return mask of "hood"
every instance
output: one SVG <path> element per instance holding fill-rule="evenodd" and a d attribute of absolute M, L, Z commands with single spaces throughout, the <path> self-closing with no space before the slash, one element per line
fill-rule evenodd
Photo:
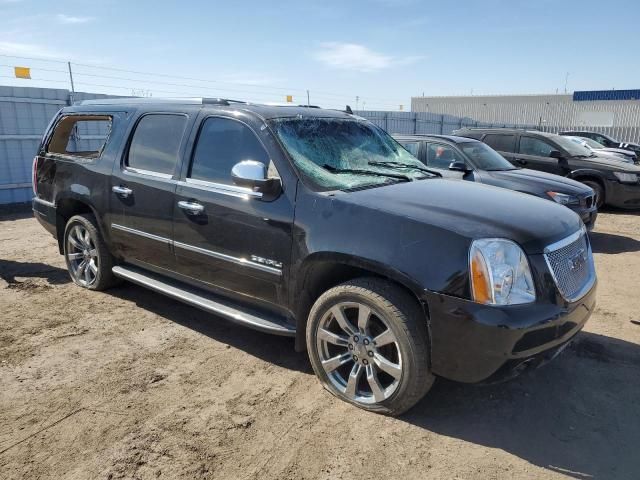
<path fill-rule="evenodd" d="M 471 240 L 479 238 L 507 238 L 519 243 L 528 254 L 542 253 L 544 247 L 568 236 L 582 227 L 582 222 L 576 214 L 564 206 L 529 195 L 487 185 L 443 179 L 428 179 L 340 194 L 337 198 L 348 203 L 380 211 L 454 232 Z"/>
<path fill-rule="evenodd" d="M 544 195 L 548 191 L 554 191 L 576 196 L 587 195 L 592 192 L 590 188 L 579 182 L 555 174 L 528 169 L 514 169 L 516 170 L 496 171 L 489 171 L 483 172 L 482 179 L 483 183 L 487 184 L 538 195 Z"/>
<path fill-rule="evenodd" d="M 597 157 L 583 158 L 573 158 L 583 161 L 587 164 L 591 163 L 600 168 L 611 171 L 625 171 L 631 173 L 640 173 L 640 166 L 638 166 L 620 159 L 608 156 L 595 156 Z"/>
<path fill-rule="evenodd" d="M 605 147 L 601 149 L 596 149 L 596 154 L 600 153 L 601 152 L 609 152 L 622 154 L 626 156 L 632 157 L 636 155 L 634 151 L 620 148 L 613 148 Z"/>

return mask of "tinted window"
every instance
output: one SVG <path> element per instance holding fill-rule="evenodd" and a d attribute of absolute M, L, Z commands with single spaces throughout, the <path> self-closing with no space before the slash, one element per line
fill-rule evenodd
<path fill-rule="evenodd" d="M 505 152 L 515 152 L 515 135 L 511 134 L 489 134 L 485 136 L 483 141 L 495 150 Z"/>
<path fill-rule="evenodd" d="M 536 138 L 524 136 L 522 136 L 520 140 L 519 152 L 522 154 L 529 155 L 548 157 L 551 151 L 558 149 L 546 142 Z"/>
<path fill-rule="evenodd" d="M 418 158 L 419 147 L 419 143 L 417 142 L 400 142 L 401 145 L 413 155 Z"/>
<path fill-rule="evenodd" d="M 229 119 L 212 117 L 205 120 L 199 135 L 189 176 L 190 178 L 217 183 L 232 184 L 231 171 L 234 165 L 243 160 L 253 160 L 262 162 L 269 168 L 269 157 L 266 151 L 252 130 L 241 122 Z"/>
<path fill-rule="evenodd" d="M 451 163 L 455 161 L 465 162 L 460 154 L 452 147 L 444 144 L 429 143 L 427 149 L 427 165 L 434 168 L 448 169 Z"/>
<path fill-rule="evenodd" d="M 151 114 L 143 117 L 138 123 L 131 142 L 127 161 L 127 165 L 137 169 L 166 174 L 173 174 L 178 158 L 179 149 L 187 120 L 185 115 Z"/>

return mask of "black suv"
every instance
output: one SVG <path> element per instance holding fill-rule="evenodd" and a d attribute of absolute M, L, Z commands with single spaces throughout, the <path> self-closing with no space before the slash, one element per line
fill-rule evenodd
<path fill-rule="evenodd" d="M 440 172 L 444 177 L 481 183 L 509 189 L 551 200 L 566 206 L 576 212 L 581 218 L 589 230 L 593 229 L 598 214 L 593 189 L 576 181 L 548 173 L 515 167 L 489 146 L 477 140 L 464 137 L 439 135 L 392 135 L 396 140 L 427 166 Z"/>
<path fill-rule="evenodd" d="M 295 338 L 298 351 L 306 349 L 316 374 L 329 392 L 364 409 L 396 415 L 411 407 L 428 391 L 437 375 L 464 382 L 481 382 L 507 377 L 555 356 L 583 326 L 595 307 L 596 279 L 589 239 L 579 216 L 559 204 L 489 186 L 440 178 L 373 124 L 347 113 L 313 108 L 264 106 L 224 100 L 95 100 L 60 110 L 45 135 L 34 162 L 34 215 L 57 240 L 74 283 L 98 291 L 123 278 L 251 328 Z M 102 134 L 107 138 L 98 145 L 90 141 Z"/>
<path fill-rule="evenodd" d="M 611 148 L 627 150 L 635 153 L 640 158 L 640 145 L 628 142 L 620 142 L 605 134 L 589 131 L 574 130 L 561 132 L 558 135 L 567 136 L 575 136 L 589 138 L 608 148 Z"/>
<path fill-rule="evenodd" d="M 586 184 L 594 190 L 598 208 L 604 204 L 622 208 L 640 208 L 640 167 L 626 162 L 604 157 L 599 157 L 587 148 L 559 135 L 532 130 L 496 128 L 492 129 L 476 128 L 465 128 L 453 132 L 457 135 L 480 140 L 492 147 L 514 165 L 565 176 Z"/>

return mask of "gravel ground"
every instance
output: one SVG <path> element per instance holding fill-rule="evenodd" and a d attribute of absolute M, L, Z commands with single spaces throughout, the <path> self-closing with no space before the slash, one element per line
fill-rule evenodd
<path fill-rule="evenodd" d="M 145 479 L 168 478 L 298 479 L 461 478 L 640 478 L 640 215 L 610 212 L 601 214 L 593 239 L 599 281 L 598 308 L 576 342 L 551 364 L 508 383 L 479 387 L 438 380 L 429 395 L 407 414 L 396 419 L 368 413 L 342 403 L 323 390 L 314 377 L 305 354 L 294 353 L 292 339 L 270 336 L 238 327 L 129 283 L 101 294 L 80 289 L 70 282 L 55 242 L 29 215 L 3 216 L 0 223 L 0 478 Z"/>

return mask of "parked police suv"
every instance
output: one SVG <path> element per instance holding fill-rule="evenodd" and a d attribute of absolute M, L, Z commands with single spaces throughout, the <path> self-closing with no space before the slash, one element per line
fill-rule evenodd
<path fill-rule="evenodd" d="M 313 108 L 263 106 L 225 100 L 176 100 L 123 99 L 90 101 L 61 110 L 48 128 L 34 162 L 34 215 L 58 242 L 73 281 L 81 287 L 100 291 L 124 278 L 227 319 L 265 332 L 296 337 L 296 349 L 306 348 L 317 376 L 331 393 L 364 409 L 398 415 L 416 403 L 430 388 L 436 375 L 464 382 L 494 381 L 537 365 L 557 354 L 583 326 L 595 307 L 596 278 L 588 235 L 578 215 L 559 204 L 500 188 L 444 179 L 430 170 L 374 125 L 349 113 Z M 102 134 L 107 136 L 100 146 L 90 146 Z"/>

